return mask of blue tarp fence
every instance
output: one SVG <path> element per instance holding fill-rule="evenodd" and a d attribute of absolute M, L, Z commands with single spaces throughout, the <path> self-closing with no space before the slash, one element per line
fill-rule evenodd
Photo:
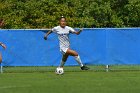
<path fill-rule="evenodd" d="M 118 64 L 140 64 L 140 28 L 85 28 L 81 34 L 80 35 L 76 35 L 72 34 L 70 36 L 71 45 L 71 49 L 72 49 L 78 52 L 84 64 L 92 65 L 96 64 L 97 65 L 102 64 L 106 65 L 107 64 L 109 65 Z M 62 57 L 62 55 L 59 50 L 59 44 L 58 40 L 57 35 L 53 33 L 49 36 L 47 41 L 46 42 L 43 38 L 47 30 L 41 29 L 1 29 L 0 32 L 0 42 L 2 42 L 6 44 L 8 49 L 4 50 L 0 46 L 0 50 L 2 53 L 3 61 L 3 65 L 8 66 L 58 66 Z M 78 65 L 77 63 L 72 56 L 70 56 L 67 61 L 65 65 Z"/>

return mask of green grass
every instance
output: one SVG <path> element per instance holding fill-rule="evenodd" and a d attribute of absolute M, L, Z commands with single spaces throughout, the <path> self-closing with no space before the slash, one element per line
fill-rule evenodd
<path fill-rule="evenodd" d="M 25 73 L 6 73 L 0 74 L 0 93 L 139 93 L 140 91 L 140 87 L 139 89 L 140 83 L 140 72 L 138 71 L 131 71 L 111 72 L 106 72 L 86 71 L 73 71 L 75 72 L 70 71 L 66 71 L 64 75 L 56 75 L 55 73 L 50 71 L 45 71 L 47 72 L 43 72 Z"/>
<path fill-rule="evenodd" d="M 36 66 L 26 67 L 22 67 L 16 66 L 18 67 L 4 67 L 4 73 L 25 73 L 40 72 L 47 72 L 45 71 L 50 72 L 54 72 L 56 68 L 57 67 L 51 66 L 43 66 L 45 67 L 41 66 Z M 125 71 L 140 71 L 140 65 L 112 65 L 110 66 L 109 67 L 109 71 L 115 72 L 118 71 L 116 72 Z M 90 71 L 99 72 L 105 72 L 106 70 L 106 66 L 104 65 L 91 65 L 87 67 L 90 67 Z M 65 66 L 64 70 L 68 72 L 81 72 L 80 68 L 78 67 L 80 66 Z"/>

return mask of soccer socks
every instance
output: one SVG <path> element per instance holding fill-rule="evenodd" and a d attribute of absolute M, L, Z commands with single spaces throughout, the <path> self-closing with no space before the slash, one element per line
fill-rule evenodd
<path fill-rule="evenodd" d="M 79 54 L 78 56 L 74 56 L 75 58 L 75 59 L 80 66 L 83 67 L 83 64 L 81 60 Z M 65 61 L 61 60 L 60 65 L 60 67 L 63 67 L 65 63 Z"/>
<path fill-rule="evenodd" d="M 3 69 L 2 62 L 0 62 L 0 73 L 3 73 Z"/>
<path fill-rule="evenodd" d="M 83 67 L 83 65 L 79 55 L 78 56 L 74 56 L 76 61 L 77 61 L 80 66 Z"/>
<path fill-rule="evenodd" d="M 61 60 L 60 65 L 60 67 L 63 67 L 65 63 L 65 61 Z"/>

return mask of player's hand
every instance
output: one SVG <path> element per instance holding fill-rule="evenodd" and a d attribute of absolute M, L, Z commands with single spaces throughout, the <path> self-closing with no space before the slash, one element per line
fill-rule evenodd
<path fill-rule="evenodd" d="M 1 46 L 5 49 L 6 49 L 6 45 L 5 44 L 1 44 Z"/>
<path fill-rule="evenodd" d="M 44 40 L 47 40 L 47 38 L 48 37 L 44 36 Z"/>
<path fill-rule="evenodd" d="M 78 33 L 78 35 L 83 31 L 83 27 L 82 29 L 81 27 Z"/>

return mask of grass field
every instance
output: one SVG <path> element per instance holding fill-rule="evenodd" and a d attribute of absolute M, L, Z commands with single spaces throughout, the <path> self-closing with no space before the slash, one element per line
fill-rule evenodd
<path fill-rule="evenodd" d="M 65 74 L 63 75 L 57 75 L 52 71 L 44 71 L 42 72 L 34 72 L 30 73 L 28 72 L 24 73 L 14 72 L 8 72 L 1 74 L 0 75 L 0 93 L 139 93 L 140 91 L 140 71 L 128 71 L 114 72 L 94 71 L 65 71 Z"/>

